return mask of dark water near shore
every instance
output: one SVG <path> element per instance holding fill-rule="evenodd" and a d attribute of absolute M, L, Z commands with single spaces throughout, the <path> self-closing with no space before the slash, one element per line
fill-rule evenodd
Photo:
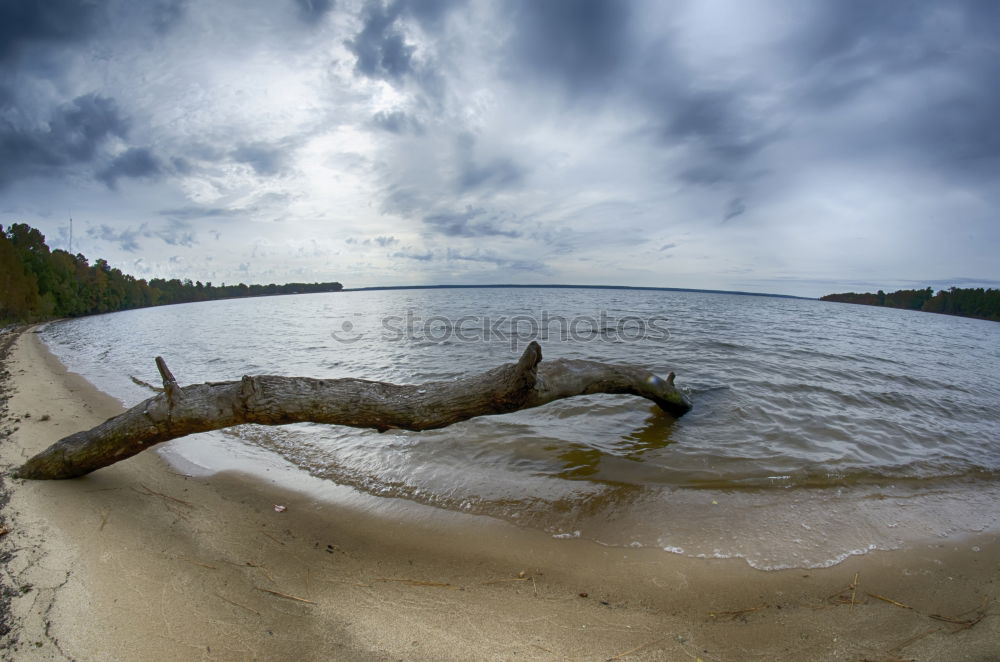
<path fill-rule="evenodd" d="M 151 357 L 162 354 L 181 383 L 230 380 L 247 373 L 367 378 L 404 383 L 446 380 L 516 359 L 529 336 L 540 340 L 546 358 L 581 358 L 643 365 L 662 375 L 673 369 L 696 409 L 676 422 L 644 400 L 625 396 L 587 396 L 501 417 L 484 417 L 432 433 L 374 432 L 315 425 L 269 428 L 248 426 L 171 443 L 172 452 L 211 469 L 228 468 L 236 457 L 251 457 L 259 464 L 288 462 L 314 478 L 349 485 L 369 494 L 413 500 L 445 509 L 487 515 L 571 537 L 581 537 L 612 545 L 654 546 L 695 556 L 740 556 L 760 568 L 827 565 L 850 554 L 903 545 L 910 540 L 998 528 L 1000 518 L 1000 324 L 922 313 L 802 300 L 711 294 L 606 290 L 489 289 L 356 292 L 212 302 L 133 311 L 50 324 L 42 337 L 68 366 L 131 406 L 149 395 L 128 378 L 159 381 Z"/>

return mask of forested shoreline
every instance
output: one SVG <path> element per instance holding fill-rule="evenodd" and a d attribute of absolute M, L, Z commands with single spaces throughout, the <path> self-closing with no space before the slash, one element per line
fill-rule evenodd
<path fill-rule="evenodd" d="M 888 307 L 938 313 L 996 321 L 1000 321 L 1000 290 L 979 288 L 958 288 L 954 287 L 935 293 L 931 287 L 918 290 L 899 290 L 887 294 L 881 290 L 876 293 L 848 293 L 830 294 L 820 298 L 824 301 L 828 301 Z"/>
<path fill-rule="evenodd" d="M 0 224 L 0 324 L 35 322 L 62 317 L 72 317 L 154 306 L 256 296 L 340 291 L 344 288 L 340 282 L 312 283 L 214 285 L 188 279 L 137 278 L 109 265 L 104 259 L 97 259 L 92 265 L 80 252 L 75 255 L 60 249 L 50 249 L 40 231 L 26 224 L 17 223 L 5 228 Z M 958 288 L 936 291 L 929 287 L 922 289 L 869 293 L 834 293 L 820 298 L 826 301 L 898 308 L 1000 321 L 1000 289 Z"/>
<path fill-rule="evenodd" d="M 83 254 L 73 255 L 61 249 L 50 250 L 42 232 L 20 222 L 6 229 L 0 224 L 0 324 L 33 322 L 62 317 L 72 317 L 169 304 L 269 295 L 340 291 L 343 287 L 340 282 L 255 285 L 238 284 L 217 286 L 199 281 L 155 278 L 148 280 L 134 277 L 110 266 L 104 259 L 98 259 L 91 265 Z"/>

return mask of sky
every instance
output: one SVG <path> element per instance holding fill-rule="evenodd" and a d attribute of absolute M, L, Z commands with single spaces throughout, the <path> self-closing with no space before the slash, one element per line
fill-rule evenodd
<path fill-rule="evenodd" d="M 73 219 L 72 249 L 143 278 L 183 278 L 220 283 L 341 281 L 346 287 L 431 284 L 554 283 L 709 288 L 803 295 L 909 287 L 1000 287 L 1000 2 L 653 0 L 366 0 L 0 0 L 0 224 L 24 222 L 43 230 L 51 247 L 70 249 L 69 218 Z"/>

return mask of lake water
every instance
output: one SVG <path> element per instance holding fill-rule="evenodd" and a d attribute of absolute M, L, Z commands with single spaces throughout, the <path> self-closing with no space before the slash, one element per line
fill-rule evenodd
<path fill-rule="evenodd" d="M 540 340 L 545 358 L 579 358 L 642 365 L 664 376 L 672 370 L 694 404 L 693 412 L 675 421 L 646 400 L 628 396 L 585 396 L 503 416 L 474 419 L 436 432 L 385 432 L 306 424 L 274 428 L 248 426 L 176 440 L 164 446 L 169 460 L 211 471 L 235 468 L 263 475 L 273 470 L 293 487 L 321 492 L 324 484 L 346 485 L 391 509 L 397 499 L 499 519 L 605 545 L 651 547 L 693 556 L 743 558 L 759 569 L 832 565 L 847 556 L 928 539 L 959 540 L 964 533 L 1000 530 L 1000 323 L 915 312 L 784 298 L 654 291 L 493 288 L 348 292 L 209 302 L 130 311 L 49 324 L 41 337 L 66 365 L 130 406 L 150 396 L 129 377 L 159 383 L 152 357 L 162 354 L 181 384 L 239 379 L 244 374 L 364 378 L 408 384 L 450 379 L 517 359 L 529 338 Z"/>

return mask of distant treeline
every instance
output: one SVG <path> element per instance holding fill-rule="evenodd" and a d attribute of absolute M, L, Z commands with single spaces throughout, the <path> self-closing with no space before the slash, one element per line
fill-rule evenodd
<path fill-rule="evenodd" d="M 99 259 L 91 266 L 82 254 L 73 255 L 60 249 L 50 250 L 41 231 L 24 224 L 14 224 L 5 230 L 0 224 L 0 323 L 32 322 L 61 317 L 71 317 L 152 306 L 230 298 L 267 295 L 341 291 L 342 283 L 292 283 L 281 285 L 248 285 L 244 284 L 215 286 L 210 283 L 193 282 L 189 279 L 138 279 L 110 266 L 104 259 Z"/>
<path fill-rule="evenodd" d="M 821 297 L 821 300 L 908 309 L 1000 321 L 1000 289 L 968 288 L 952 288 L 935 292 L 929 287 L 921 290 L 899 290 L 888 294 L 881 290 L 876 293 L 850 293 L 832 294 Z"/>

